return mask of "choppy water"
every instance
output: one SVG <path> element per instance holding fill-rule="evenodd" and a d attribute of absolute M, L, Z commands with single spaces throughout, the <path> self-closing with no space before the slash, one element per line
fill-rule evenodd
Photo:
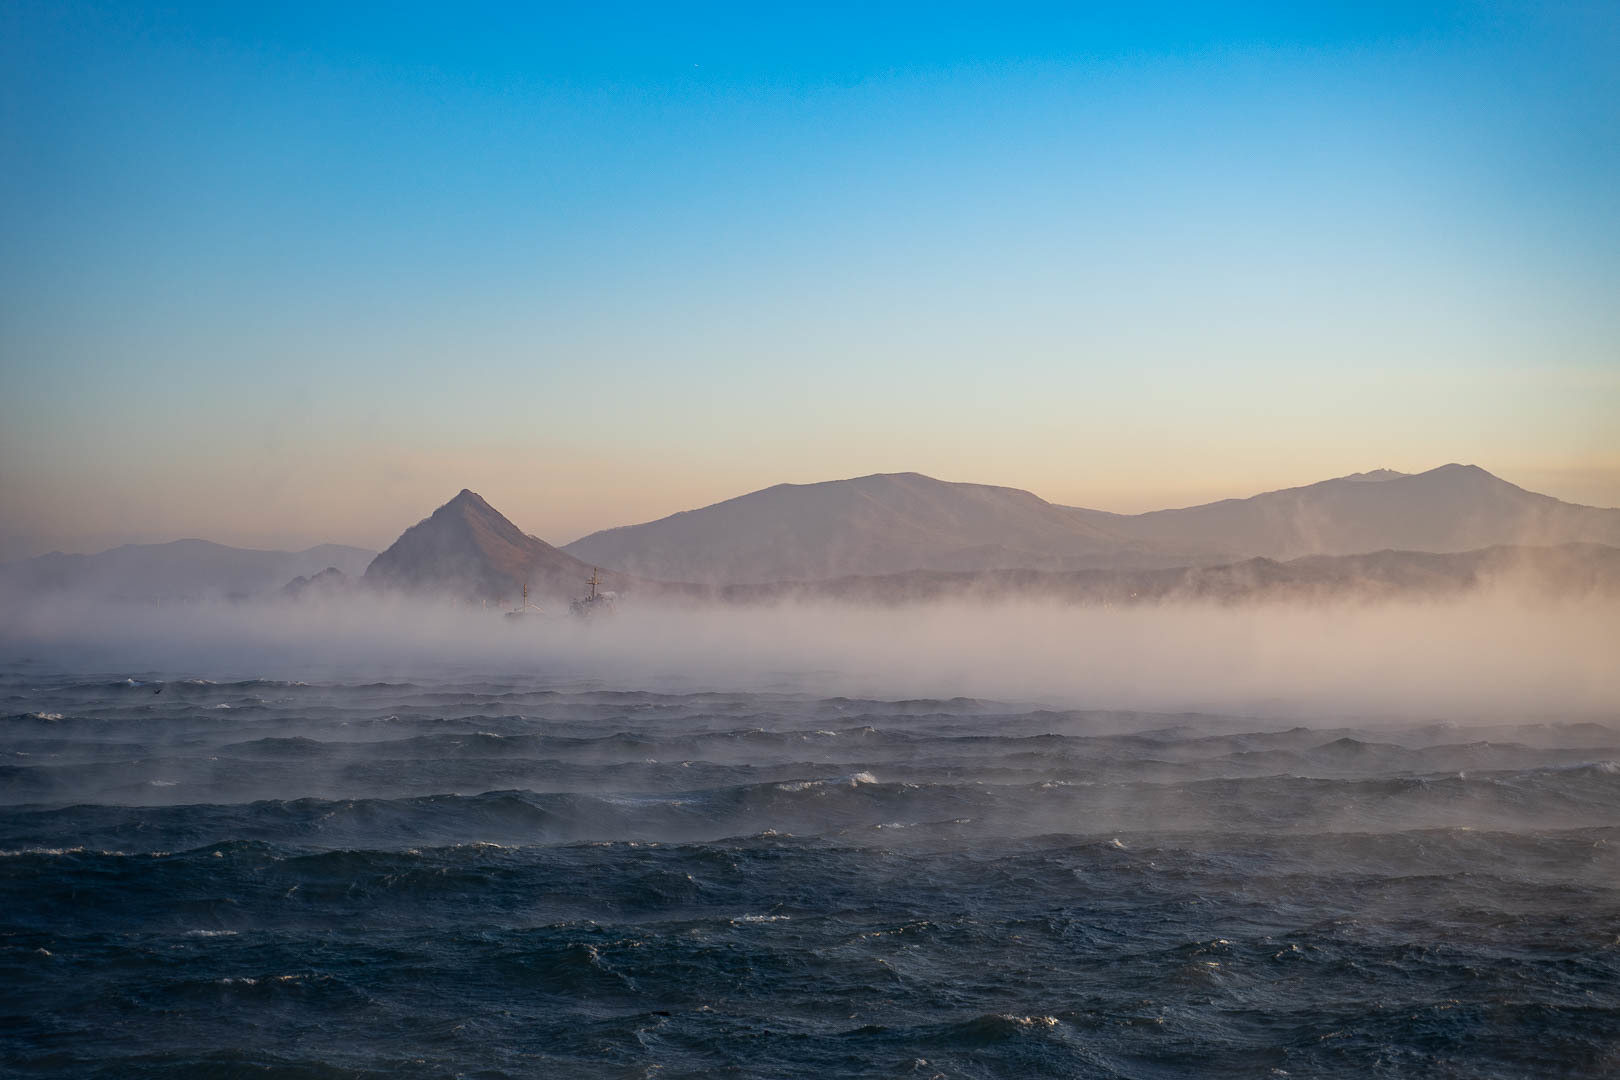
<path fill-rule="evenodd" d="M 981 700 L 858 700 L 809 694 L 648 694 L 511 677 L 376 683 L 203 682 L 150 673 L 60 674 L 12 667 L 0 679 L 0 1061 L 20 1076 L 806 1076 L 1591 1076 L 1620 1069 L 1620 729 L 1603 723 L 1423 724 L 1344 728 L 1215 717 L 1048 711 Z"/>

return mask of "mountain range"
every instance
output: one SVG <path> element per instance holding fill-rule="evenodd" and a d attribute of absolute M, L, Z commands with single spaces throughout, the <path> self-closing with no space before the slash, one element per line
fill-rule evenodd
<path fill-rule="evenodd" d="M 104 599 L 142 600 L 193 600 L 248 597 L 279 587 L 295 576 L 314 575 L 331 566 L 347 576 L 362 573 L 376 553 L 362 548 L 328 544 L 296 552 L 236 548 L 199 539 L 183 539 L 161 544 L 127 545 L 94 554 L 65 554 L 57 552 L 0 566 L 0 592 L 35 594 L 80 589 Z"/>
<path fill-rule="evenodd" d="M 1524 490 L 1475 466 L 1451 464 L 1414 475 L 1382 470 L 1201 506 L 1128 515 L 1056 505 L 1020 489 L 937 481 L 915 473 L 885 474 L 807 485 L 783 484 L 650 522 L 597 532 L 563 546 L 569 555 L 648 578 L 715 584 L 757 584 L 926 571 L 1142 569 L 1211 565 L 1256 557 L 1278 559 L 1397 550 L 1461 552 L 1503 545 L 1542 545 L 1581 542 L 1620 545 L 1620 510 L 1579 506 Z"/>
<path fill-rule="evenodd" d="M 1620 509 L 1587 508 L 1524 490 L 1475 466 L 1447 465 L 1415 475 L 1382 470 L 1193 507 L 1127 515 L 1052 504 L 1022 489 L 939 481 L 916 473 L 884 474 L 806 485 L 783 484 L 648 523 L 601 531 L 559 548 L 524 532 L 477 494 L 466 488 L 379 553 L 331 544 L 294 552 L 241 550 L 199 540 L 122 547 L 94 555 L 53 554 L 0 566 L 0 591 L 38 593 L 81 587 L 103 597 L 143 600 L 242 596 L 277 592 L 286 597 L 339 595 L 355 586 L 515 603 L 525 586 L 539 600 L 579 597 L 597 568 L 600 588 L 649 596 L 750 601 L 790 595 L 903 599 L 980 590 L 1037 592 L 1103 600 L 1172 595 L 1293 594 L 1372 583 L 1375 591 L 1443 591 L 1527 565 L 1556 589 L 1615 581 L 1610 551 L 1620 547 Z"/>

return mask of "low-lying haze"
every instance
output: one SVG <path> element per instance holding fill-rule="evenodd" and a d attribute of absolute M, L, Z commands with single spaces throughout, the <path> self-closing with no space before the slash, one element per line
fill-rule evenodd
<path fill-rule="evenodd" d="M 803 690 L 888 697 L 964 695 L 1077 707 L 1236 712 L 1312 719 L 1367 714 L 1440 717 L 1589 714 L 1620 710 L 1620 667 L 1612 662 L 1620 630 L 1620 605 L 1609 599 L 1540 600 L 1503 587 L 1452 601 L 1228 606 L 1165 603 L 1128 607 L 1077 607 L 1035 602 L 937 603 L 888 608 L 791 603 L 747 609 L 630 605 L 612 618 L 584 622 L 562 616 L 509 620 L 484 608 L 390 597 L 350 597 L 331 602 L 189 605 L 165 608 L 100 603 L 86 596 L 43 602 L 15 612 L 0 636 L 5 655 L 78 670 L 349 680 L 360 677 L 409 679 L 421 671 L 523 672 L 571 682 L 650 690 Z"/>

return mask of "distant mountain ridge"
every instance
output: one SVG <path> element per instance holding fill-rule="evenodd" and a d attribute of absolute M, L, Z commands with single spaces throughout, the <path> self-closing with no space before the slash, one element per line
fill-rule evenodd
<path fill-rule="evenodd" d="M 532 595 L 558 599 L 581 595 L 594 567 L 522 531 L 475 492 L 465 489 L 404 533 L 368 565 L 362 580 L 368 586 L 412 592 L 439 592 L 502 602 L 516 602 L 526 584 Z M 621 574 L 602 573 L 604 588 L 619 589 L 630 583 Z"/>
<path fill-rule="evenodd" d="M 915 473 L 899 473 L 804 485 L 782 484 L 649 523 L 601 531 L 564 546 L 563 550 L 586 560 L 650 578 L 708 584 L 822 580 L 853 574 L 883 574 L 918 569 L 965 571 L 998 568 L 1080 569 L 1093 567 L 1189 565 L 1215 553 L 1168 542 L 1145 542 L 1016 488 L 945 482 Z"/>
<path fill-rule="evenodd" d="M 875 475 L 818 484 L 776 486 L 656 521 L 597 532 L 564 546 L 564 552 L 651 578 L 719 584 L 757 584 L 919 571 L 962 572 L 1010 569 L 1061 571 L 1210 565 L 1255 557 L 1278 559 L 1394 550 L 1461 552 L 1501 545 L 1620 544 L 1620 510 L 1578 506 L 1524 490 L 1474 466 L 1450 465 L 1413 475 L 1380 469 L 1295 488 L 1186 508 L 1127 515 L 1055 505 L 1019 489 L 944 482 L 913 473 Z"/>
<path fill-rule="evenodd" d="M 1076 508 L 1074 512 L 1099 528 L 1109 528 L 1147 543 L 1190 542 L 1233 555 L 1289 559 L 1310 555 L 1345 555 L 1390 549 L 1441 552 L 1471 551 L 1498 545 L 1553 545 L 1574 542 L 1620 545 L 1620 510 L 1581 506 L 1522 489 L 1474 465 L 1449 464 L 1422 473 L 1404 474 L 1383 470 L 1332 479 L 1310 485 L 1180 509 L 1125 515 Z"/>
<path fill-rule="evenodd" d="M 194 539 L 154 545 L 129 545 L 92 555 L 53 554 L 0 566 L 0 597 L 83 590 L 105 599 L 158 600 L 342 594 L 358 586 L 515 603 L 525 585 L 538 598 L 577 598 L 598 566 L 602 588 L 670 599 L 788 595 L 807 582 L 823 597 L 862 588 L 903 596 L 921 589 L 1029 582 L 1087 595 L 1165 587 L 1219 594 L 1218 582 L 1251 581 L 1250 589 L 1309 588 L 1370 567 L 1402 588 L 1421 588 L 1425 567 L 1448 566 L 1441 578 L 1454 581 L 1469 559 L 1423 560 L 1496 550 L 1553 549 L 1585 553 L 1565 558 L 1557 580 L 1578 580 L 1584 560 L 1596 566 L 1593 581 L 1606 581 L 1607 551 L 1620 548 L 1620 509 L 1587 508 L 1524 490 L 1475 466 L 1452 464 L 1412 475 L 1381 469 L 1239 499 L 1132 515 L 1061 506 L 1016 488 L 943 482 L 916 473 L 884 474 L 806 485 L 783 484 L 645 524 L 601 531 L 559 549 L 525 532 L 466 488 L 379 553 L 329 544 L 297 552 L 244 550 Z M 1553 566 L 1556 558 L 1535 554 L 1537 566 Z M 1353 561 L 1315 565 L 1312 557 Z"/>
<path fill-rule="evenodd" d="M 360 574 L 376 553 L 366 549 L 327 544 L 296 552 L 237 548 L 198 539 L 183 539 L 161 544 L 127 545 L 94 554 L 65 554 L 57 552 L 0 566 L 0 590 L 30 594 L 83 590 L 105 599 L 152 600 L 242 598 L 277 589 L 294 577 L 315 575 L 332 566 L 350 576 Z"/>

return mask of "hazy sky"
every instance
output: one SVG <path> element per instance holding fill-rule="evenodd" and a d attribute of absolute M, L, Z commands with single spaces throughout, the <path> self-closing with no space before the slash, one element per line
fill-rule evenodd
<path fill-rule="evenodd" d="M 337 541 L 379 546 L 467 485 L 531 531 L 557 542 L 771 485 L 900 470 L 1026 487 L 1053 501 L 1127 511 L 1240 495 L 1385 465 L 1411 471 L 1460 460 L 1573 501 L 1620 505 L 1620 11 L 1616 3 L 943 5 L 526 6 L 106 5 L 8 0 L 0 20 L 0 557 L 191 535 L 269 547 Z"/>

